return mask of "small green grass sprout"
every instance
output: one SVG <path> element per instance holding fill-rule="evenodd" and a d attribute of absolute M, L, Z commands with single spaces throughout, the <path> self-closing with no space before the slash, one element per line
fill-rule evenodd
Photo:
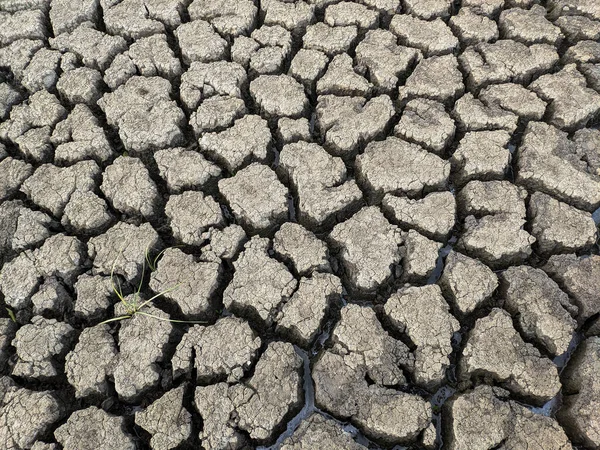
<path fill-rule="evenodd" d="M 167 289 L 156 294 L 147 300 L 141 301 L 140 295 L 147 266 L 153 271 L 156 270 L 158 260 L 168 248 L 163 249 L 155 258 L 150 259 L 150 248 L 146 249 L 144 261 L 143 261 L 139 284 L 136 291 L 134 292 L 132 300 L 127 300 L 126 296 L 123 294 L 121 285 L 119 279 L 115 277 L 115 268 L 118 257 L 123 253 L 123 247 L 113 262 L 110 275 L 111 284 L 113 291 L 123 305 L 125 310 L 125 314 L 100 322 L 102 324 L 119 321 L 131 318 L 137 314 L 153 318 L 157 320 L 167 321 L 175 323 L 188 323 L 201 324 L 207 322 L 199 321 L 192 321 L 171 319 L 158 316 L 142 311 L 144 307 L 150 304 L 156 299 L 179 288 L 183 282 L 177 284 Z"/>

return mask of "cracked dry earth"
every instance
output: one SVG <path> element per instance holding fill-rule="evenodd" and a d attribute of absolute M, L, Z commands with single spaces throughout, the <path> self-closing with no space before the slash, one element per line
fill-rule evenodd
<path fill-rule="evenodd" d="M 8 450 L 243 449 L 353 449 L 545 450 L 600 449 L 600 259 L 596 242 L 600 209 L 600 1 L 589 0 L 0 0 L 0 448 Z M 152 300 L 129 319 L 109 321 L 127 312 L 113 288 L 120 286 L 127 302 Z"/>

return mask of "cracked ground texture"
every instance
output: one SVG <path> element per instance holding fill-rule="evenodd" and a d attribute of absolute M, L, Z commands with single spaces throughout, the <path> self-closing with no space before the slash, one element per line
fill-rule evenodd
<path fill-rule="evenodd" d="M 242 449 L 281 450 L 391 449 L 400 450 L 600 450 L 600 128 L 600 0 L 0 0 L 0 450 Z M 132 317 L 110 320 L 129 313 L 117 293 L 142 307 Z"/>

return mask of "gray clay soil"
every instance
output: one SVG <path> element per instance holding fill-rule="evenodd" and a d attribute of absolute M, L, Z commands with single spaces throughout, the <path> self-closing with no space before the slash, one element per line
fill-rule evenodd
<path fill-rule="evenodd" d="M 0 0 L 0 450 L 258 449 L 267 450 L 541 450 L 600 450 L 600 258 L 597 242 L 600 205 L 600 0 Z"/>

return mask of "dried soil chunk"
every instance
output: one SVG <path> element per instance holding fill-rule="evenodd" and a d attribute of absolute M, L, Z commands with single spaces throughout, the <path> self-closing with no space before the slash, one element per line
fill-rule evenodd
<path fill-rule="evenodd" d="M 268 324 L 272 322 L 277 309 L 281 302 L 290 298 L 297 285 L 297 281 L 287 269 L 285 265 L 269 257 L 268 251 L 269 245 L 269 239 L 261 238 L 255 236 L 245 245 L 245 249 L 234 263 L 235 272 L 232 280 L 223 294 L 223 300 L 225 307 L 243 316 L 249 316 L 254 319 L 259 319 Z"/>
<path fill-rule="evenodd" d="M 489 299 L 498 286 L 498 281 L 496 276 L 492 270 L 478 260 L 470 258 L 458 252 L 451 251 L 446 258 L 443 272 L 439 282 L 441 288 L 461 315 L 465 315 L 469 314 Z"/>
<path fill-rule="evenodd" d="M 471 10 L 477 14 L 490 17 L 497 17 L 498 13 L 504 8 L 505 0 L 465 0 L 462 4 L 461 10 L 467 9 Z"/>
<path fill-rule="evenodd" d="M 552 355 L 559 355 L 567 351 L 577 324 L 567 311 L 574 308 L 569 301 L 568 295 L 561 291 L 557 284 L 552 280 L 541 270 L 526 266 L 510 267 L 501 274 L 504 307 L 515 317 L 525 337 L 538 342 Z"/>
<path fill-rule="evenodd" d="M 381 16 L 388 17 L 396 13 L 400 12 L 401 5 L 400 4 L 400 0 L 358 0 L 363 4 L 367 6 L 372 9 L 378 10 Z M 314 0 L 310 0 L 314 2 Z M 318 2 L 320 0 L 316 0 Z"/>
<path fill-rule="evenodd" d="M 194 0 L 189 7 L 189 13 L 192 20 L 202 19 L 210 22 L 217 31 L 221 34 L 233 37 L 243 34 L 249 34 L 254 26 L 258 10 L 251 0 Z"/>
<path fill-rule="evenodd" d="M 113 217 L 108 210 L 106 202 L 91 191 L 80 191 L 76 190 L 71 196 L 69 202 L 66 206 L 64 212 L 61 222 L 67 229 L 71 229 L 78 233 L 89 234 L 96 234 L 106 229 L 112 221 Z"/>
<path fill-rule="evenodd" d="M 389 298 L 385 305 L 385 312 L 395 328 L 402 332 L 407 334 L 416 347 L 414 376 L 417 383 L 426 387 L 432 389 L 444 380 L 446 371 L 450 366 L 449 356 L 452 351 L 451 339 L 460 327 L 458 322 L 449 311 L 449 307 L 437 285 L 427 285 L 429 286 L 403 288 Z"/>
<path fill-rule="evenodd" d="M 500 40 L 494 43 L 484 43 L 468 48 L 460 55 L 459 60 L 464 72 L 468 74 L 467 83 L 471 89 L 480 89 L 490 84 L 511 82 L 518 83 L 525 83 L 549 70 L 558 62 L 559 58 L 556 48 L 547 44 L 535 44 L 530 46 L 511 40 Z"/>
<path fill-rule="evenodd" d="M 182 24 L 175 30 L 175 35 L 181 50 L 183 62 L 187 65 L 191 65 L 196 61 L 204 63 L 225 59 L 228 49 L 227 41 L 218 34 L 209 23 L 202 20 L 193 20 L 193 21 Z"/>
<path fill-rule="evenodd" d="M 319 21 L 318 23 L 308 26 L 303 37 L 303 47 L 306 49 L 318 50 L 330 56 L 340 53 L 344 53 L 348 51 L 357 37 L 357 29 L 355 25 L 343 26 L 337 26 L 333 27 Z"/>
<path fill-rule="evenodd" d="M 564 253 L 588 250 L 596 241 L 597 228 L 591 214 L 573 207 L 565 203 L 560 202 L 545 194 L 536 191 L 531 197 L 528 210 L 531 221 L 531 230 L 537 241 L 539 251 L 543 254 Z"/>
<path fill-rule="evenodd" d="M 226 380 L 230 383 L 235 382 L 242 378 L 258 356 L 258 350 L 261 345 L 261 340 L 245 320 L 232 316 L 228 316 L 219 319 L 214 325 L 205 326 L 195 325 L 184 335 L 178 346 L 172 361 L 174 378 L 178 378 L 182 375 L 190 376 L 193 367 L 196 371 L 197 377 L 196 383 L 209 383 L 218 380 Z"/>
<path fill-rule="evenodd" d="M 415 282 L 426 282 L 435 270 L 439 253 L 443 244 L 431 240 L 425 237 L 414 230 L 410 230 L 405 237 L 405 253 L 403 257 L 404 279 Z"/>
<path fill-rule="evenodd" d="M 68 0 L 52 0 L 49 12 L 49 18 L 52 26 L 53 34 L 57 36 L 62 33 L 67 32 L 71 32 L 81 24 L 85 23 L 92 24 L 96 24 L 99 15 L 98 0 L 80 0 L 76 2 L 72 2 Z"/>
<path fill-rule="evenodd" d="M 109 394 L 108 377 L 112 376 L 114 358 L 118 351 L 107 324 L 102 324 L 89 328 L 85 328 L 79 336 L 79 341 L 73 350 L 66 356 L 65 369 L 68 381 L 75 389 L 75 396 L 79 398 L 91 396 L 105 396 Z"/>
<path fill-rule="evenodd" d="M 310 417 L 304 420 L 291 436 L 285 439 L 282 444 L 281 450 L 318 450 L 324 448 L 332 450 L 362 450 L 367 448 L 353 440 L 352 435 L 343 429 L 336 421 L 329 419 L 318 413 L 313 413 Z"/>
<path fill-rule="evenodd" d="M 600 39 L 600 22 L 596 21 L 584 16 L 573 16 L 568 15 L 559 17 L 555 20 L 554 24 L 560 28 L 563 34 L 570 43 L 573 43 L 582 40 L 596 40 Z"/>
<path fill-rule="evenodd" d="M 246 439 L 243 434 L 236 430 L 235 423 L 230 422 L 230 418 L 235 412 L 235 407 L 234 400 L 228 396 L 228 391 L 229 387 L 227 383 L 219 383 L 204 387 L 196 386 L 194 403 L 197 410 L 202 417 L 203 423 L 203 428 L 199 435 L 202 442 L 203 447 L 209 450 L 216 450 L 229 448 L 234 449 L 243 448 L 244 444 L 247 444 Z"/>
<path fill-rule="evenodd" d="M 558 413 L 558 418 L 572 440 L 590 448 L 597 448 L 600 444 L 600 416 L 599 399 L 600 381 L 598 377 L 600 370 L 600 337 L 593 337 L 587 339 L 580 344 L 570 361 L 563 376 L 564 388 L 563 404 Z"/>
<path fill-rule="evenodd" d="M 20 102 L 21 98 L 21 93 L 17 90 L 9 83 L 2 82 L 0 85 L 0 119 L 5 120 L 9 115 L 10 111 L 12 107 Z M 2 59 L 1 50 L 0 51 L 0 59 Z"/>
<path fill-rule="evenodd" d="M 236 428 L 243 430 L 253 439 L 262 442 L 270 441 L 285 420 L 300 409 L 302 398 L 302 378 L 301 374 L 302 360 L 296 353 L 291 343 L 271 342 L 257 364 L 253 375 L 247 382 L 229 387 L 224 383 L 196 388 L 195 405 L 203 418 L 204 428 L 200 435 L 204 447 L 208 449 L 227 448 L 240 448 L 245 440 Z"/>
<path fill-rule="evenodd" d="M 83 263 L 83 244 L 74 237 L 68 237 L 60 234 L 48 239 L 40 249 L 33 251 L 26 250 L 9 262 L 5 264 L 0 279 L 0 286 L 4 295 L 5 303 L 15 309 L 22 309 L 30 305 L 32 295 L 36 292 L 42 277 L 59 277 L 68 284 L 72 283 L 79 272 Z"/>
<path fill-rule="evenodd" d="M 91 406 L 85 409 L 73 412 L 65 424 L 61 425 L 54 433 L 55 438 L 62 446 L 66 450 L 134 450 L 136 447 L 136 443 L 133 437 L 125 429 L 125 417 L 115 416 L 107 413 L 101 409 Z"/>
<path fill-rule="evenodd" d="M 471 8 L 462 7 L 457 14 L 452 16 L 448 23 L 453 32 L 459 39 L 461 43 L 465 48 L 470 45 L 475 45 L 479 43 L 495 41 L 499 36 L 498 27 L 496 22 L 482 15 L 480 15 Z"/>
<path fill-rule="evenodd" d="M 88 243 L 88 254 L 94 261 L 94 269 L 97 274 L 108 275 L 114 274 L 123 276 L 129 281 L 136 281 L 142 274 L 142 269 L 147 251 L 152 251 L 159 241 L 159 236 L 149 223 L 145 223 L 140 226 L 119 222 L 102 235 L 90 239 Z"/>
<path fill-rule="evenodd" d="M 329 240 L 336 251 L 344 269 L 345 276 L 352 290 L 367 294 L 373 293 L 378 287 L 390 279 L 393 273 L 393 267 L 399 263 L 401 258 L 399 248 L 403 241 L 400 230 L 396 226 L 389 223 L 377 207 L 365 207 L 349 219 L 335 226 L 329 236 Z"/>
<path fill-rule="evenodd" d="M 409 15 L 398 14 L 393 17 L 390 26 L 390 30 L 399 37 L 400 44 L 416 48 L 422 51 L 426 57 L 451 53 L 458 47 L 459 43 L 457 38 L 453 35 L 451 30 L 440 18 L 430 21 L 419 19 Z"/>
<path fill-rule="evenodd" d="M 236 120 L 244 116 L 246 112 L 246 108 L 243 100 L 239 98 L 227 96 L 215 96 L 207 99 L 200 104 L 195 112 L 191 113 L 190 122 L 196 136 L 201 136 L 206 133 L 220 130 L 232 126 Z"/>
<path fill-rule="evenodd" d="M 102 76 L 98 70 L 85 67 L 80 67 L 62 74 L 56 85 L 58 91 L 62 98 L 67 100 L 70 104 L 76 104 L 81 103 L 91 105 L 95 105 L 97 101 L 102 95 L 103 90 L 105 87 Z"/>
<path fill-rule="evenodd" d="M 252 76 L 259 75 L 272 74 L 276 75 L 282 72 L 286 61 L 290 54 L 292 42 L 292 36 L 289 31 L 279 26 L 264 26 L 253 31 L 250 37 L 242 36 L 235 39 L 231 49 L 231 57 L 234 62 L 239 64 L 249 71 Z"/>
<path fill-rule="evenodd" d="M 228 171 L 234 172 L 248 161 L 254 160 L 262 162 L 267 159 L 271 138 L 271 134 L 268 126 L 267 121 L 255 115 L 248 115 L 235 121 L 232 127 L 224 131 L 216 133 L 207 133 L 203 134 L 199 141 L 200 149 L 216 159 L 226 167 Z"/>
<path fill-rule="evenodd" d="M 372 381 L 378 385 L 389 386 L 406 384 L 406 379 L 402 369 L 412 369 L 414 365 L 414 358 L 406 345 L 390 336 L 382 327 L 373 309 L 369 307 L 364 307 L 354 304 L 350 304 L 341 309 L 341 316 L 332 333 L 333 353 L 343 356 L 365 372 Z M 347 375 L 351 377 L 352 368 Z"/>
<path fill-rule="evenodd" d="M 569 64 L 557 73 L 542 76 L 529 85 L 529 89 L 533 90 L 543 99 L 550 103 L 548 109 L 550 123 L 560 128 L 569 130 L 579 128 L 586 125 L 589 120 L 600 112 L 600 94 L 593 90 L 586 87 L 585 77 L 578 71 L 575 64 Z"/>
<path fill-rule="evenodd" d="M 159 450 L 169 450 L 176 447 L 190 437 L 192 430 L 192 422 L 191 415 L 183 405 L 184 385 L 178 388 L 172 389 L 156 400 L 144 410 L 135 413 L 135 423 L 149 432 L 152 436 L 150 443 L 152 449 Z"/>
<path fill-rule="evenodd" d="M 49 41 L 51 47 L 62 52 L 72 52 L 81 58 L 83 64 L 93 69 L 97 69 L 103 71 L 108 68 L 114 57 L 118 54 L 124 52 L 127 48 L 127 44 L 124 38 L 120 36 L 112 36 L 103 32 L 82 24 L 70 33 L 64 33 L 59 35 L 55 38 L 50 38 Z"/>
<path fill-rule="evenodd" d="M 494 85 L 489 86 L 481 91 L 479 98 L 487 106 L 496 105 L 503 109 L 511 112 L 526 120 L 541 120 L 546 110 L 546 103 L 538 97 L 535 93 L 528 90 L 518 84 L 510 83 Z"/>
<path fill-rule="evenodd" d="M 8 201 L 0 204 L 0 251 L 6 258 L 14 251 L 18 251 L 41 244 L 46 239 L 51 235 L 50 228 L 52 224 L 52 219 L 47 215 L 40 211 L 33 211 L 23 205 L 21 201 Z"/>
<path fill-rule="evenodd" d="M 106 71 L 104 78 L 107 84 L 111 89 L 115 89 L 134 75 L 138 75 L 150 77 L 155 76 L 160 76 L 167 79 L 172 79 L 180 75 L 182 70 L 180 61 L 175 56 L 168 44 L 166 35 L 162 34 L 157 34 L 136 40 L 129 48 L 126 52 L 119 55 L 114 59 L 111 65 Z"/>
<path fill-rule="evenodd" d="M 34 161 L 38 163 L 43 162 L 47 162 L 51 160 L 52 150 L 50 143 L 51 128 L 47 126 L 40 128 L 32 128 L 19 137 L 14 140 L 18 147 L 19 153 L 26 159 Z"/>
<path fill-rule="evenodd" d="M 55 163 L 63 165 L 69 165 L 85 159 L 92 159 L 101 164 L 110 159 L 114 153 L 104 131 L 97 118 L 86 105 L 78 104 L 73 109 L 66 119 L 57 124 L 51 136 L 51 142 L 55 146 L 54 159 Z"/>
<path fill-rule="evenodd" d="M 330 152 L 336 156 L 349 157 L 354 155 L 359 150 L 359 146 L 384 133 L 385 129 L 395 113 L 392 101 L 389 96 L 383 95 L 373 98 L 367 101 L 361 97 L 352 102 L 330 95 L 319 96 L 316 111 L 318 125 L 321 133 L 325 138 L 325 144 Z M 339 110 L 340 103 L 345 103 L 343 109 Z"/>
<path fill-rule="evenodd" d="M 264 19 L 263 24 L 269 26 L 278 25 L 291 31 L 299 34 L 303 33 L 307 25 L 313 21 L 315 6 L 304 1 L 300 1 L 292 3 L 278 0 L 269 0 L 261 3 L 261 11 L 264 15 Z"/>
<path fill-rule="evenodd" d="M 0 161 L 0 171 L 3 175 L 0 179 L 0 200 L 5 200 L 15 192 L 16 192 L 24 181 L 32 175 L 33 171 L 33 166 L 23 161 L 8 156 Z"/>
<path fill-rule="evenodd" d="M 310 124 L 307 118 L 293 119 L 285 117 L 278 120 L 277 125 L 277 137 L 280 143 L 284 144 L 301 141 L 311 142 Z"/>
<path fill-rule="evenodd" d="M 329 59 L 325 54 L 317 50 L 299 49 L 291 62 L 288 74 L 292 76 L 301 83 L 308 89 L 314 88 L 314 85 L 324 72 L 329 61 Z"/>
<path fill-rule="evenodd" d="M 11 343 L 15 336 L 18 327 L 16 323 L 10 318 L 0 318 L 0 366 L 4 368 L 11 354 L 10 350 L 11 348 Z"/>
<path fill-rule="evenodd" d="M 72 300 L 65 288 L 55 277 L 45 279 L 38 292 L 32 296 L 32 300 L 33 306 L 32 310 L 33 314 L 53 318 L 59 318 L 63 316 L 66 311 L 70 311 L 72 307 Z"/>
<path fill-rule="evenodd" d="M 247 228 L 251 231 L 263 231 L 271 228 L 284 221 L 287 217 L 288 212 L 287 197 L 288 192 L 286 187 L 279 181 L 274 171 L 267 166 L 258 163 L 254 163 L 236 173 L 233 177 L 220 180 L 218 184 L 219 189 L 229 204 L 235 217 Z"/>
<path fill-rule="evenodd" d="M 46 20 L 45 15 L 42 11 L 35 9 L 30 10 L 25 10 L 12 13 L 4 12 L 0 13 L 0 45 L 6 46 L 19 39 L 38 39 L 45 40 L 47 32 L 46 27 Z"/>
<path fill-rule="evenodd" d="M 526 215 L 525 200 L 528 194 L 526 190 L 507 181 L 492 181 L 484 182 L 475 180 L 470 182 L 464 186 L 457 196 L 457 200 L 459 207 L 459 213 L 463 216 L 473 215 L 479 217 L 494 214 L 513 214 L 518 217 L 525 219 Z"/>
<path fill-rule="evenodd" d="M 22 39 L 16 41 L 5 47 L 0 48 L 0 63 L 1 65 L 10 69 L 17 79 L 20 79 L 23 75 L 25 68 L 27 67 L 34 55 L 39 49 L 44 47 L 43 41 L 39 40 Z M 13 104 L 17 103 L 21 96 L 16 97 L 9 103 Z"/>
<path fill-rule="evenodd" d="M 307 348 L 311 345 L 324 322 L 325 317 L 332 302 L 339 301 L 342 294 L 342 285 L 340 279 L 333 275 L 315 272 L 310 278 L 301 278 L 298 289 L 292 296 L 289 301 L 282 306 L 280 314 L 277 319 L 277 331 L 299 345 Z"/>
<path fill-rule="evenodd" d="M 450 11 L 452 6 L 452 0 L 404 0 L 404 11 L 422 19 L 428 20 L 440 17 L 444 18 L 450 15 Z"/>
<path fill-rule="evenodd" d="M 203 233 L 211 227 L 224 224 L 224 220 L 220 206 L 213 198 L 200 192 L 194 191 L 187 191 L 179 195 L 171 195 L 165 207 L 165 213 L 168 218 L 175 239 L 180 242 L 190 245 L 201 245 L 205 240 Z"/>
<path fill-rule="evenodd" d="M 591 173 L 587 173 L 588 169 L 586 161 L 580 161 L 581 155 L 573 154 L 573 148 L 564 144 L 569 142 L 566 138 L 566 134 L 560 132 L 550 125 L 540 122 L 530 122 L 526 129 L 520 146 L 518 150 L 518 169 L 516 182 L 527 187 L 528 189 L 542 192 L 553 196 L 578 208 L 593 212 L 600 204 L 600 179 Z"/>
<path fill-rule="evenodd" d="M 408 75 L 409 70 L 416 61 L 421 58 L 421 52 L 415 49 L 397 45 L 397 37 L 389 31 L 382 29 L 368 31 L 365 37 L 356 47 L 356 66 L 359 72 L 368 77 L 370 81 L 376 88 L 380 92 L 392 95 L 400 79 L 404 79 Z"/>
<path fill-rule="evenodd" d="M 468 132 L 460 141 L 457 149 L 451 157 L 452 169 L 458 183 L 462 184 L 474 179 L 487 180 L 501 180 L 508 169 L 511 156 L 507 147 L 510 140 L 511 136 L 508 132 L 501 130 L 495 131 L 484 131 Z"/>
<path fill-rule="evenodd" d="M 324 22 L 332 27 L 339 26 L 347 26 L 354 25 L 358 27 L 359 32 L 378 27 L 379 21 L 379 16 L 378 12 L 368 8 L 361 4 L 344 1 L 339 3 L 330 5 L 325 10 Z"/>
<path fill-rule="evenodd" d="M 165 348 L 169 342 L 169 337 L 173 329 L 173 325 L 169 320 L 168 314 L 152 306 L 146 306 L 143 310 L 147 315 L 136 314 L 123 322 L 119 331 L 119 351 L 114 366 L 114 374 L 115 388 L 120 399 L 129 402 L 138 400 L 145 392 L 158 386 L 160 379 L 160 368 L 157 363 L 163 360 Z M 128 297 L 127 301 L 136 301 Z"/>
<path fill-rule="evenodd" d="M 572 140 L 575 144 L 576 149 L 574 153 L 581 159 L 580 163 L 582 167 L 586 167 L 588 172 L 598 175 L 600 175 L 600 131 L 592 128 L 584 128 L 574 133 Z M 582 166 L 584 162 L 587 166 Z"/>
<path fill-rule="evenodd" d="M 127 156 L 120 156 L 109 166 L 105 170 L 103 176 L 103 181 L 100 187 L 102 191 L 115 209 L 126 214 L 148 218 L 156 215 L 156 209 L 160 199 L 157 187 L 151 178 L 147 169 L 140 159 Z"/>
<path fill-rule="evenodd" d="M 169 81 L 159 77 L 148 77 L 134 76 L 113 92 L 106 94 L 97 102 L 107 116 L 108 124 L 117 127 L 126 150 L 139 153 L 170 147 L 175 147 L 185 142 L 182 128 L 185 120 L 185 116 L 175 101 L 171 100 L 171 85 Z"/>
<path fill-rule="evenodd" d="M 196 189 L 201 188 L 206 185 L 209 181 L 221 174 L 221 169 L 215 164 L 207 160 L 199 153 L 195 151 L 182 148 L 174 148 L 157 151 L 154 155 L 161 177 L 166 181 L 169 192 L 173 194 L 177 194 L 186 189 Z"/>
<path fill-rule="evenodd" d="M 250 93 L 253 99 L 261 113 L 268 118 L 289 117 L 296 118 L 302 116 L 308 107 L 308 100 L 305 96 L 303 86 L 293 78 L 287 75 L 261 75 L 250 83 Z"/>
<path fill-rule="evenodd" d="M 87 274 L 81 274 L 74 286 L 76 294 L 76 298 L 74 306 L 74 311 L 75 317 L 84 319 L 88 321 L 94 321 L 100 319 L 108 319 L 108 309 L 113 303 L 112 298 L 114 294 L 112 281 L 108 277 L 94 276 Z M 114 284 L 117 285 L 116 279 Z"/>
<path fill-rule="evenodd" d="M 63 417 L 63 407 L 55 393 L 51 391 L 34 391 L 19 387 L 7 376 L 0 378 L 0 444 L 3 448 L 11 450 L 30 448 L 38 438 L 46 435 L 52 426 Z"/>
<path fill-rule="evenodd" d="M 402 193 L 413 196 L 418 195 L 425 190 L 439 190 L 444 188 L 450 174 L 450 163 L 433 154 L 426 151 L 416 144 L 412 144 L 395 137 L 388 137 L 385 141 L 370 142 L 363 153 L 356 158 L 357 179 L 362 182 L 373 195 L 382 196 L 387 193 L 397 194 Z"/>
<path fill-rule="evenodd" d="M 558 392 L 561 386 L 556 368 L 551 360 L 541 355 L 539 351 L 531 344 L 525 343 L 513 326 L 512 319 L 508 313 L 500 309 L 495 308 L 488 316 L 477 320 L 473 329 L 470 333 L 459 366 L 459 374 L 462 379 L 474 378 L 483 376 L 501 384 L 515 394 L 528 399 L 537 404 L 542 404 L 554 397 Z"/>
<path fill-rule="evenodd" d="M 408 100 L 418 97 L 423 97 L 445 103 L 451 103 L 464 93 L 463 77 L 458 67 L 458 61 L 454 55 L 445 55 L 441 56 L 434 56 L 421 60 L 412 73 L 406 81 L 405 85 L 399 88 L 399 98 Z"/>
<path fill-rule="evenodd" d="M 464 222 L 464 231 L 457 244 L 459 250 L 464 251 L 468 254 L 495 268 L 509 265 L 522 263 L 532 254 L 531 245 L 537 240 L 522 228 L 526 221 L 515 214 L 504 214 L 488 215 L 478 220 L 473 216 L 467 216 Z"/>
<path fill-rule="evenodd" d="M 303 398 L 301 368 L 302 370 L 302 360 L 291 344 L 282 342 L 272 342 L 258 362 L 253 375 L 246 383 L 235 385 L 229 389 L 229 395 L 234 398 L 237 405 L 236 409 L 238 416 L 238 427 L 248 432 L 251 438 L 262 441 L 272 438 L 275 431 L 290 414 L 300 409 Z"/>
<path fill-rule="evenodd" d="M 29 131 L 33 131 L 37 128 L 43 130 L 36 130 L 39 132 L 44 130 L 48 130 L 61 120 L 67 115 L 67 111 L 60 103 L 56 96 L 44 90 L 41 90 L 31 95 L 25 102 L 13 107 L 10 113 L 10 119 L 0 123 L 0 138 L 12 141 L 20 145 L 17 140 Z"/>
<path fill-rule="evenodd" d="M 333 157 L 318 144 L 302 142 L 284 145 L 280 155 L 280 162 L 279 169 L 288 179 L 298 197 L 297 213 L 300 222 L 307 226 L 318 227 L 333 221 L 337 215 L 354 207 L 362 197 L 362 193 L 354 180 L 347 179 L 346 167 L 341 158 Z"/>
<path fill-rule="evenodd" d="M 329 64 L 325 73 L 317 82 L 316 91 L 318 95 L 329 94 L 343 96 L 368 96 L 371 90 L 372 86 L 363 76 L 355 72 L 352 57 L 345 53 L 334 56 Z"/>
<path fill-rule="evenodd" d="M 103 19 L 107 32 L 113 35 L 120 35 L 127 39 L 138 40 L 144 37 L 159 33 L 164 33 L 165 27 L 162 22 L 153 18 L 148 8 L 145 4 L 146 0 L 125 0 L 115 3 L 107 8 L 103 8 Z"/>
<path fill-rule="evenodd" d="M 458 124 L 459 128 L 465 131 L 504 130 L 510 133 L 514 132 L 517 128 L 518 116 L 494 104 L 488 105 L 484 104 L 481 100 L 474 98 L 471 93 L 467 93 L 456 102 L 454 107 L 453 114 Z"/>
<path fill-rule="evenodd" d="M 402 227 L 415 229 L 420 233 L 430 238 L 443 241 L 446 239 L 455 224 L 456 216 L 456 202 L 454 197 L 451 192 L 433 192 L 418 200 L 386 194 L 382 202 L 382 209 L 392 217 L 394 222 L 398 223 Z"/>
<path fill-rule="evenodd" d="M 194 61 L 183 75 L 181 79 L 180 94 L 183 104 L 190 110 L 195 110 L 201 102 L 201 101 L 213 96 L 219 96 L 242 97 L 242 93 L 247 83 L 247 78 L 245 70 L 239 64 L 225 61 L 218 61 L 207 63 Z"/>
<path fill-rule="evenodd" d="M 405 383 L 405 379 L 398 365 L 411 366 L 413 361 L 407 347 L 399 341 L 392 338 L 384 331 L 371 308 L 349 305 L 342 310 L 342 318 L 334 330 L 333 348 L 322 353 L 314 365 L 312 374 L 315 385 L 315 399 L 316 405 L 343 420 L 349 419 L 370 437 L 390 444 L 405 443 L 415 439 L 421 431 L 429 425 L 431 418 L 430 406 L 418 396 L 386 388 L 381 385 L 397 385 Z M 375 384 L 369 385 L 368 380 Z"/>
<path fill-rule="evenodd" d="M 549 14 L 551 18 L 554 18 L 561 15 L 582 15 L 596 20 L 600 20 L 600 6 L 593 0 L 550 0 L 548 6 Z"/>
<path fill-rule="evenodd" d="M 409 102 L 405 107 L 400 121 L 393 131 L 395 135 L 420 145 L 427 149 L 439 155 L 443 154 L 445 149 L 450 143 L 454 137 L 455 131 L 455 123 L 445 111 L 443 104 L 430 100 L 418 98 Z"/>
<path fill-rule="evenodd" d="M 36 52 L 28 65 L 24 70 L 22 75 L 21 84 L 31 93 L 41 90 L 52 90 L 58 79 L 57 71 L 61 57 L 60 53 L 56 51 L 43 48 Z"/>
<path fill-rule="evenodd" d="M 7 305 L 14 309 L 22 309 L 28 307 L 31 303 L 31 298 L 35 293 L 40 283 L 41 275 L 38 270 L 35 263 L 35 257 L 31 251 L 26 251 L 21 253 L 9 262 L 5 263 L 0 274 L 0 289 L 4 296 L 4 300 Z"/>
<path fill-rule="evenodd" d="M 588 63 L 596 63 L 600 62 L 600 43 L 592 40 L 588 40 L 579 42 L 568 49 L 562 57 L 562 63 L 574 63 L 578 65 Z"/>
<path fill-rule="evenodd" d="M 556 255 L 550 257 L 547 264 L 543 268 L 549 275 L 553 277 L 570 297 L 578 308 L 578 314 L 577 319 L 579 324 L 583 324 L 586 320 L 600 312 L 600 299 L 598 295 L 600 287 L 600 257 L 596 255 L 577 257 L 574 255 Z"/>
<path fill-rule="evenodd" d="M 500 14 L 499 22 L 499 26 L 503 39 L 511 39 L 529 45 L 539 43 L 544 43 L 556 46 L 561 41 L 563 37 L 560 29 L 545 18 L 547 11 L 542 5 L 534 5 L 531 9 L 513 8 L 505 10 Z"/>
<path fill-rule="evenodd" d="M 556 450 L 565 450 L 573 448 L 562 428 L 553 418 L 534 413 L 515 401 L 509 401 L 507 392 L 501 389 L 485 385 L 478 386 L 472 391 L 456 395 L 443 406 L 450 419 L 447 435 L 449 449 L 453 450 L 464 449 L 479 449 L 499 447 L 505 449 Z"/>
<path fill-rule="evenodd" d="M 280 229 L 275 235 L 273 241 L 273 247 L 274 251 L 284 258 L 291 261 L 297 272 L 301 275 L 307 275 L 315 271 L 329 272 L 331 270 L 328 258 L 328 249 L 326 244 L 320 240 L 310 231 L 298 224 L 287 222 L 282 225 Z"/>
<path fill-rule="evenodd" d="M 232 224 L 222 229 L 212 229 L 207 232 L 209 240 L 209 244 L 205 247 L 204 252 L 208 253 L 212 252 L 217 258 L 226 259 L 230 260 L 235 258 L 238 254 L 247 237 L 242 227 L 236 224 Z"/>
<path fill-rule="evenodd" d="M 34 445 L 31 448 L 31 450 L 60 450 L 58 444 L 54 444 L 45 443 L 40 441 L 36 441 Z"/>
<path fill-rule="evenodd" d="M 149 286 L 156 293 L 163 293 L 161 297 L 177 306 L 185 317 L 193 319 L 206 317 L 212 315 L 212 301 L 219 284 L 220 266 L 217 262 L 196 261 L 192 255 L 187 255 L 177 248 L 166 249 L 156 269 L 152 273 Z"/>
<path fill-rule="evenodd" d="M 52 379 L 62 374 L 64 358 L 74 338 L 75 331 L 69 324 L 52 319 L 46 319 L 41 316 L 36 316 L 31 319 L 31 323 L 23 326 L 18 330 L 11 344 L 16 348 L 17 360 L 11 375 L 37 380 L 44 381 Z"/>
<path fill-rule="evenodd" d="M 41 247 L 33 252 L 33 257 L 38 271 L 45 277 L 55 276 L 59 278 L 67 284 L 70 285 L 74 283 L 80 273 L 84 270 L 85 258 L 85 246 L 77 237 L 65 235 L 61 233 L 48 238 Z"/>

